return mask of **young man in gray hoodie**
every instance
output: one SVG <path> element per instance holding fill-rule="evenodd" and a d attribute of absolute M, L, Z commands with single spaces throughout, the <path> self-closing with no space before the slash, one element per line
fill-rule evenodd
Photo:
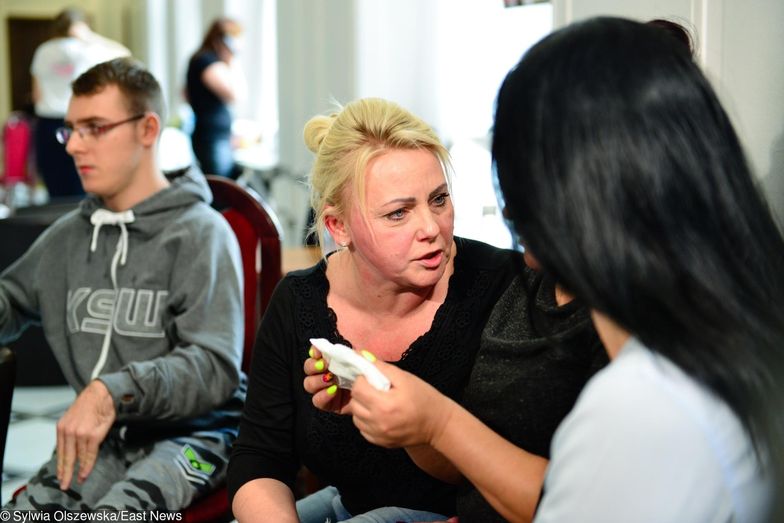
<path fill-rule="evenodd" d="M 27 253 L 0 275 L 0 344 L 14 340 L 30 323 L 39 322 L 66 378 L 79 395 L 57 424 L 57 447 L 51 459 L 6 509 L 92 509 L 179 510 L 223 480 L 244 394 L 244 379 L 240 370 L 243 329 L 241 263 L 237 240 L 225 220 L 208 205 L 212 197 L 203 175 L 193 170 L 169 182 L 157 166 L 156 155 L 164 111 L 161 89 L 154 77 L 133 59 L 121 58 L 95 66 L 76 79 L 64 126 L 57 135 L 73 158 L 87 197 L 76 210 L 62 217 L 41 235 Z"/>

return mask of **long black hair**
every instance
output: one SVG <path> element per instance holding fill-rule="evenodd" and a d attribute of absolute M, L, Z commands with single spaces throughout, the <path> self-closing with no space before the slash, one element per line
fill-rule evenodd
<path fill-rule="evenodd" d="M 784 244 L 778 227 L 751 174 L 738 139 L 711 86 L 692 59 L 688 48 L 659 28 L 621 19 L 595 18 L 555 32 L 533 47 L 507 76 L 498 95 L 492 151 L 498 182 L 513 226 L 544 267 L 590 307 L 606 314 L 655 352 L 659 352 L 724 400 L 744 424 L 764 463 L 772 462 L 779 473 L 784 460 Z"/>

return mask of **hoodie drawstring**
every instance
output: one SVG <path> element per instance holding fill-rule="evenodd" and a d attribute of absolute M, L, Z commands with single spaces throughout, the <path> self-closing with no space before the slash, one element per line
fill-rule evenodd
<path fill-rule="evenodd" d="M 117 282 L 117 264 L 125 265 L 128 251 L 128 235 L 126 224 L 134 222 L 135 218 L 132 210 L 117 213 L 102 209 L 98 209 L 92 213 L 90 220 L 94 227 L 91 244 L 90 252 L 95 252 L 100 229 L 104 225 L 117 225 L 120 229 L 120 235 L 111 264 L 111 277 L 115 295 L 112 306 L 112 310 L 108 328 L 103 343 L 99 358 L 91 374 L 91 379 L 95 379 L 104 367 L 106 361 L 111 340 L 116 303 L 118 298 L 117 293 L 118 289 Z"/>

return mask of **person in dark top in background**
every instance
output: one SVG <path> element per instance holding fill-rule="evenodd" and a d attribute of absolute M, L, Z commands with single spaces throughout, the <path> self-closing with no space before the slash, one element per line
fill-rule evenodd
<path fill-rule="evenodd" d="M 241 47 L 242 28 L 236 21 L 226 18 L 219 18 L 212 23 L 200 47 L 191 58 L 188 66 L 186 84 L 186 95 L 195 115 L 195 125 L 192 137 L 193 150 L 202 171 L 206 174 L 214 174 L 236 179 L 242 170 L 234 163 L 231 141 L 232 115 L 229 105 L 244 98 L 247 89 L 244 75 L 235 58 Z"/>
<path fill-rule="evenodd" d="M 459 399 L 468 379 L 484 326 L 493 306 L 520 268 L 520 254 L 453 236 L 453 210 L 448 187 L 448 154 L 428 124 L 393 103 L 378 99 L 364 99 L 347 104 L 337 115 L 314 117 L 305 127 L 305 141 L 317 155 L 311 178 L 313 207 L 323 246 L 325 227 L 340 248 L 310 269 L 290 273 L 281 281 L 265 314 L 254 351 L 248 396 L 238 438 L 230 460 L 228 485 L 237 521 L 311 522 L 340 521 L 371 512 L 387 521 L 435 521 L 455 513 L 456 487 L 428 475 L 416 465 L 417 449 L 385 449 L 365 442 L 348 417 L 339 414 L 349 395 L 328 377 L 324 393 L 333 400 L 331 412 L 317 409 L 303 386 L 305 360 L 309 360 L 310 338 L 324 338 L 370 352 L 426 380 L 448 397 Z M 296 503 L 292 491 L 296 472 L 302 462 L 329 487 Z"/>

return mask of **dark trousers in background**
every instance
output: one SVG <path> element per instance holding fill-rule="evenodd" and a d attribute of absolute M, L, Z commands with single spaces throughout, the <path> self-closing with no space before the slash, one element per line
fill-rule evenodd
<path fill-rule="evenodd" d="M 59 143 L 56 138 L 56 130 L 64 124 L 63 119 L 38 117 L 35 127 L 35 152 L 38 175 L 43 181 L 51 198 L 55 199 L 60 197 L 77 196 L 85 194 L 73 160 L 70 155 L 66 152 L 65 145 Z"/>
<path fill-rule="evenodd" d="M 212 131 L 204 132 L 197 127 L 192 136 L 192 145 L 195 157 L 199 163 L 200 168 L 204 174 L 212 174 L 233 179 L 237 179 L 241 173 L 241 168 L 235 164 L 231 144 L 231 132 L 225 133 Z"/>

